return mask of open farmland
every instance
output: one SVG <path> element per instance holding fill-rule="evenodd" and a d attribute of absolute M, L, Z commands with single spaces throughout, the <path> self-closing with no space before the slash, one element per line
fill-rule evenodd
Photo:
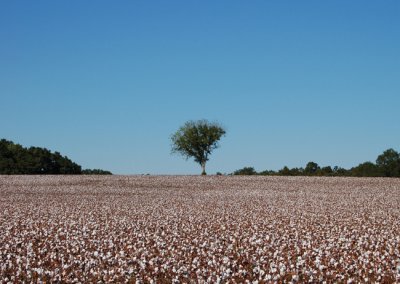
<path fill-rule="evenodd" d="M 15 282 L 99 282 L 177 283 L 254 282 L 313 282 L 342 283 L 361 282 L 400 283 L 400 179 L 364 178 L 251 177 L 210 176 L 206 177 L 178 176 L 0 176 L 0 283 Z"/>

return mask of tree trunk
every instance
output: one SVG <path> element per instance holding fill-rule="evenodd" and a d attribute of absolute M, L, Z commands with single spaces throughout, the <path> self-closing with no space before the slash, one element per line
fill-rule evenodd
<path fill-rule="evenodd" d="M 202 170 L 202 175 L 206 175 L 205 166 L 206 168 L 206 163 L 205 162 L 201 164 Z"/>

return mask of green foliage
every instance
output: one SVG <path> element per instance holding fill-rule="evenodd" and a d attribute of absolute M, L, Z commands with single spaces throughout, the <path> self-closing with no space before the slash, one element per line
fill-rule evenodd
<path fill-rule="evenodd" d="M 284 167 L 284 168 L 279 171 L 278 170 L 278 175 L 284 175 L 295 176 L 299 176 L 304 175 L 304 169 L 302 168 L 295 168 L 289 169 L 288 167 Z"/>
<path fill-rule="evenodd" d="M 278 171 L 266 170 L 258 173 L 251 167 L 246 167 L 236 171 L 232 174 L 251 175 L 269 175 L 292 176 L 344 176 L 367 177 L 400 177 L 400 154 L 392 149 L 388 149 L 378 156 L 375 164 L 371 162 L 366 162 L 354 167 L 349 170 L 336 166 L 332 168 L 331 166 L 320 167 L 316 162 L 309 162 L 304 169 L 302 168 L 293 168 L 291 169 L 286 166 Z"/>
<path fill-rule="evenodd" d="M 225 128 L 216 123 L 211 123 L 206 120 L 201 120 L 197 121 L 188 121 L 175 133 L 171 136 L 172 144 L 172 152 L 182 154 L 186 159 L 193 158 L 195 162 L 199 163 L 202 168 L 202 175 L 206 175 L 205 169 L 206 163 L 209 159 L 209 157 L 213 150 L 219 147 L 218 141 L 226 134 Z"/>
<path fill-rule="evenodd" d="M 316 175 L 317 173 L 320 169 L 319 165 L 317 163 L 313 162 L 309 162 L 308 164 L 307 162 L 306 168 L 305 166 L 304 173 L 307 175 Z"/>
<path fill-rule="evenodd" d="M 234 175 L 256 175 L 257 173 L 253 167 L 244 167 L 244 168 L 237 170 L 232 174 Z"/>
<path fill-rule="evenodd" d="M 109 171 L 107 171 L 99 169 L 84 169 L 83 171 L 82 169 L 82 174 L 87 175 L 111 175 L 113 174 Z"/>
<path fill-rule="evenodd" d="M 376 164 L 380 171 L 383 176 L 390 177 L 400 177 L 400 154 L 394 150 L 393 149 L 389 149 L 385 151 L 384 150 L 383 154 L 379 155 L 376 161 Z"/>
<path fill-rule="evenodd" d="M 331 166 L 324 166 L 326 167 L 322 167 L 319 171 L 319 175 L 322 176 L 332 176 L 333 174 L 333 170 Z"/>
<path fill-rule="evenodd" d="M 20 145 L 4 139 L 0 140 L 0 174 L 81 174 L 82 172 L 81 166 L 73 162 L 67 157 L 62 155 L 58 152 L 53 153 L 46 148 L 34 147 L 26 148 Z M 94 173 L 98 173 L 102 170 L 84 170 L 86 171 L 90 171 Z"/>
<path fill-rule="evenodd" d="M 278 175 L 278 173 L 272 170 L 266 170 L 262 171 L 256 174 L 260 175 L 271 176 Z"/>
<path fill-rule="evenodd" d="M 66 157 L 61 156 L 59 152 L 51 153 L 48 149 L 35 147 L 25 148 L 18 144 L 14 144 L 13 142 L 2 139 L 0 142 L 0 174 L 81 174 L 81 167 Z"/>
<path fill-rule="evenodd" d="M 351 175 L 349 171 L 341 167 L 335 166 L 333 169 L 333 176 L 349 176 Z"/>
<path fill-rule="evenodd" d="M 380 171 L 379 167 L 371 162 L 365 162 L 363 163 L 358 165 L 358 166 L 351 169 L 350 172 L 352 176 L 361 177 L 376 177 L 380 176 Z"/>
<path fill-rule="evenodd" d="M 278 175 L 291 176 L 293 175 L 290 169 L 286 166 L 285 165 L 283 169 L 282 167 L 282 169 L 278 171 Z"/>

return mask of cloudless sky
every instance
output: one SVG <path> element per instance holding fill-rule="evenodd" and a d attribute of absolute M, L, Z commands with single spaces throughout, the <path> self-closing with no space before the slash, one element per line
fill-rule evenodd
<path fill-rule="evenodd" d="M 228 173 L 245 166 L 252 166 L 259 170 L 304 166 L 310 160 L 322 165 L 337 165 L 348 168 L 369 160 L 374 162 L 378 154 L 389 148 L 400 149 L 400 0 L 376 1 L 361 0 L 325 1 L 116 1 L 6 1 L 0 1 L 0 136 L 26 146 L 38 146 L 62 153 L 85 168 L 103 168 L 118 174 L 199 174 L 200 166 L 170 153 L 170 135 L 188 120 L 206 119 L 219 122 L 227 128 L 227 136 L 221 140 L 221 147 L 214 152 L 208 164 L 208 173 L 222 172 Z"/>

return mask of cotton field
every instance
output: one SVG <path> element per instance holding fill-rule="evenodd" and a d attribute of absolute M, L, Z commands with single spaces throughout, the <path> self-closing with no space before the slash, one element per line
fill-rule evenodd
<path fill-rule="evenodd" d="M 376 283 L 400 283 L 400 179 L 366 178 L 256 177 L 209 176 L 0 176 L 0 283 L 41 282 L 85 283 L 89 282 L 140 283 Z"/>

